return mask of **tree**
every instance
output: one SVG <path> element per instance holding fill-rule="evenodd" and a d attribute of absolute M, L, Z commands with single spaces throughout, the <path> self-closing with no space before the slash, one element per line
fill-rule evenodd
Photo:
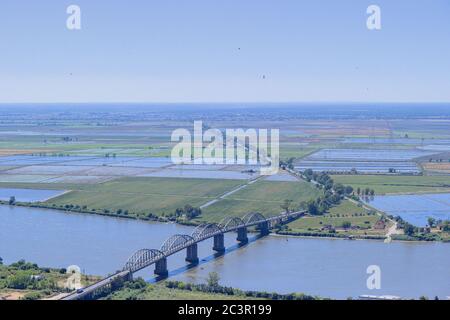
<path fill-rule="evenodd" d="M 405 234 L 409 236 L 413 236 L 416 231 L 416 228 L 412 225 L 408 223 L 405 223 L 404 228 L 404 230 Z"/>
<path fill-rule="evenodd" d="M 352 194 L 353 192 L 353 187 L 349 186 L 345 186 L 345 194 L 348 195 Z"/>
<path fill-rule="evenodd" d="M 308 201 L 307 208 L 308 212 L 312 215 L 318 215 L 319 211 L 318 212 L 318 208 L 315 202 L 314 201 L 310 201 L 309 203 Z"/>
<path fill-rule="evenodd" d="M 14 289 L 18 289 L 22 290 L 27 288 L 31 281 L 30 278 L 30 276 L 24 273 L 19 273 L 21 274 L 17 274 L 11 277 L 8 282 L 8 288 Z"/>
<path fill-rule="evenodd" d="M 25 300 L 38 300 L 42 298 L 42 296 L 40 292 L 32 292 L 25 294 L 23 298 Z"/>
<path fill-rule="evenodd" d="M 450 221 L 448 220 L 447 220 L 443 222 L 443 226 L 442 230 L 445 232 L 450 232 Z"/>
<path fill-rule="evenodd" d="M 314 173 L 312 169 L 308 169 L 304 171 L 304 175 L 307 177 L 312 178 L 312 177 Z"/>
<path fill-rule="evenodd" d="M 351 226 L 351 222 L 347 221 L 345 221 L 342 223 L 342 227 L 345 229 L 349 229 Z"/>
<path fill-rule="evenodd" d="M 209 287 L 215 288 L 219 287 L 219 284 L 220 278 L 217 272 L 210 272 L 208 275 L 207 279 L 207 283 Z"/>
<path fill-rule="evenodd" d="M 280 207 L 287 213 L 289 212 L 291 205 L 293 201 L 288 199 L 286 199 Z"/>
<path fill-rule="evenodd" d="M 431 228 L 435 225 L 436 221 L 434 218 L 430 217 L 428 217 L 427 221 L 430 228 Z"/>
<path fill-rule="evenodd" d="M 335 185 L 334 188 L 335 192 L 340 195 L 343 195 L 345 192 L 345 187 L 341 184 L 339 183 Z"/>

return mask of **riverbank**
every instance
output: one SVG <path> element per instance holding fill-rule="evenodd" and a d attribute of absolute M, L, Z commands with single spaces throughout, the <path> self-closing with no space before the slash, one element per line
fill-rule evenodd
<path fill-rule="evenodd" d="M 74 276 L 64 268 L 57 269 L 57 268 L 40 267 L 34 263 L 25 262 L 24 259 L 7 266 L 2 264 L 0 258 L 0 300 L 28 300 L 51 299 L 60 295 L 66 294 L 72 290 L 68 286 L 72 285 L 72 281 L 68 279 Z M 82 286 L 88 285 L 100 279 L 100 277 L 81 275 L 77 278 Z"/>
<path fill-rule="evenodd" d="M 133 220 L 147 222 L 174 223 L 185 226 L 197 227 L 202 222 L 171 219 L 152 215 L 146 216 L 138 216 L 126 214 L 120 214 L 94 210 L 85 210 L 81 208 L 71 207 L 58 207 L 42 204 L 44 203 L 29 203 L 17 202 L 13 204 L 10 204 L 6 201 L 0 201 L 0 205 L 14 206 L 30 208 L 34 208 L 51 210 L 68 213 L 95 215 L 129 220 Z M 275 234 L 306 238 L 326 238 L 350 240 L 352 239 L 369 240 L 379 240 L 381 241 L 386 239 L 386 235 L 363 235 L 356 233 L 349 232 L 344 234 L 340 233 L 319 232 L 288 230 L 282 227 L 276 230 Z M 450 239 L 428 239 L 398 235 L 392 235 L 391 239 L 395 241 L 435 241 L 450 242 Z M 325 216 L 318 216 L 315 218 L 320 218 Z"/>
<path fill-rule="evenodd" d="M 261 291 L 243 290 L 235 288 L 222 286 L 218 283 L 219 277 L 216 283 L 195 284 L 178 281 L 171 281 L 167 280 L 156 284 L 150 284 L 145 282 L 141 277 L 133 281 L 124 283 L 123 287 L 100 299 L 103 300 L 323 300 L 322 298 L 301 293 L 282 294 L 278 293 Z"/>
<path fill-rule="evenodd" d="M 375 293 L 410 297 L 448 295 L 447 276 L 448 244 L 437 243 L 393 241 L 390 245 L 374 240 L 340 241 L 324 238 L 319 239 L 298 237 L 249 235 L 249 243 L 245 245 L 237 244 L 235 233 L 226 233 L 225 240 L 226 253 L 218 255 L 212 250 L 212 239 L 198 243 L 199 265 L 191 265 L 185 262 L 186 252 L 182 251 L 167 260 L 170 280 L 199 284 L 205 283 L 210 272 L 217 272 L 220 276 L 222 285 L 240 289 L 283 293 L 299 292 L 326 297 L 342 299 L 371 293 L 365 286 L 367 265 L 376 264 L 383 268 L 383 291 Z M 10 264 L 22 258 L 42 265 L 66 268 L 71 265 L 78 265 L 84 274 L 107 275 L 123 268 L 130 256 L 140 249 L 159 249 L 166 240 L 175 234 L 192 234 L 193 228 L 174 223 L 144 222 L 130 219 L 120 219 L 91 214 L 74 214 L 45 209 L 7 206 L 0 206 L 0 223 L 4 230 L 0 234 L 0 251 L 5 263 Z M 153 266 L 134 275 L 154 282 Z"/>

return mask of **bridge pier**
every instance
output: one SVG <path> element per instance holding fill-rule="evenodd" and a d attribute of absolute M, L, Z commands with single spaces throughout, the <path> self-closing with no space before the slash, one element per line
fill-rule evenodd
<path fill-rule="evenodd" d="M 196 263 L 195 264 L 199 262 L 198 255 L 198 247 L 196 243 L 195 243 L 188 247 L 187 248 L 187 255 L 185 260 L 188 262 L 192 263 Z"/>
<path fill-rule="evenodd" d="M 226 252 L 225 251 L 224 239 L 224 235 L 225 234 L 221 233 L 214 236 L 214 243 L 213 250 L 220 253 Z"/>
<path fill-rule="evenodd" d="M 265 236 L 269 234 L 269 225 L 267 221 L 263 222 L 258 225 L 259 227 L 260 232 L 261 236 Z"/>
<path fill-rule="evenodd" d="M 237 229 L 237 241 L 241 243 L 248 243 L 247 229 L 246 227 L 242 227 L 242 228 Z"/>
<path fill-rule="evenodd" d="M 131 281 L 129 282 L 133 281 L 133 273 L 131 272 L 129 272 L 124 278 L 125 281 Z"/>
<path fill-rule="evenodd" d="M 167 262 L 167 258 L 162 258 L 155 263 L 155 269 L 154 274 L 158 275 L 159 276 L 163 276 L 163 277 L 168 275 Z"/>

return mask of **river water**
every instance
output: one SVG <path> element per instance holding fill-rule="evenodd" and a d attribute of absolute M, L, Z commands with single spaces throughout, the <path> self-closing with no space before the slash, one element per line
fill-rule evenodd
<path fill-rule="evenodd" d="M 334 298 L 343 298 L 365 294 L 381 295 L 386 294 L 417 298 L 421 295 L 446 297 L 450 295 L 450 244 L 438 243 L 410 243 L 396 242 L 388 244 L 375 241 L 358 241 L 298 238 L 275 236 L 258 239 L 254 235 L 248 245 L 240 247 L 235 244 L 235 234 L 226 234 L 227 253 L 219 257 L 212 255 L 212 239 L 199 243 L 199 256 L 201 260 L 199 266 L 186 266 L 183 251 L 168 259 L 168 265 L 171 279 L 200 283 L 204 282 L 209 272 L 217 271 L 221 278 L 221 284 L 248 290 L 276 291 L 281 293 L 300 292 Z M 139 221 L 80 214 L 72 214 L 42 209 L 0 206 L 0 255 L 6 264 L 22 259 L 35 262 L 42 266 L 65 267 L 75 264 L 88 274 L 106 275 L 122 268 L 128 257 L 135 251 L 142 248 L 159 248 L 165 239 L 171 235 L 192 232 L 192 228 L 173 224 L 150 223 Z M 368 290 L 366 284 L 368 276 L 366 270 L 371 264 L 381 267 L 381 290 Z M 152 266 L 138 273 L 149 281 L 154 281 Z"/>

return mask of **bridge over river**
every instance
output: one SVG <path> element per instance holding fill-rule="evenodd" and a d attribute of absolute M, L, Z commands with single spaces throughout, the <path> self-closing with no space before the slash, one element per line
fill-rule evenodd
<path fill-rule="evenodd" d="M 76 300 L 88 298 L 105 289 L 111 289 L 118 280 L 131 280 L 133 273 L 137 272 L 152 265 L 155 265 L 154 274 L 164 277 L 168 275 L 167 260 L 168 257 L 186 249 L 186 261 L 190 263 L 199 263 L 198 254 L 197 243 L 208 239 L 213 238 L 213 250 L 220 253 L 225 252 L 224 238 L 224 234 L 230 232 L 237 232 L 237 241 L 241 243 L 248 243 L 247 233 L 249 228 L 255 226 L 263 236 L 268 235 L 271 228 L 278 224 L 283 224 L 298 218 L 306 213 L 303 211 L 298 212 L 285 213 L 275 216 L 266 218 L 261 213 L 249 213 L 242 218 L 234 217 L 228 217 L 224 219 L 218 224 L 213 223 L 203 224 L 196 227 L 190 235 L 180 234 L 172 236 L 163 243 L 160 249 L 142 249 L 134 253 L 126 262 L 123 269 L 89 286 L 65 296 L 62 300 Z"/>

